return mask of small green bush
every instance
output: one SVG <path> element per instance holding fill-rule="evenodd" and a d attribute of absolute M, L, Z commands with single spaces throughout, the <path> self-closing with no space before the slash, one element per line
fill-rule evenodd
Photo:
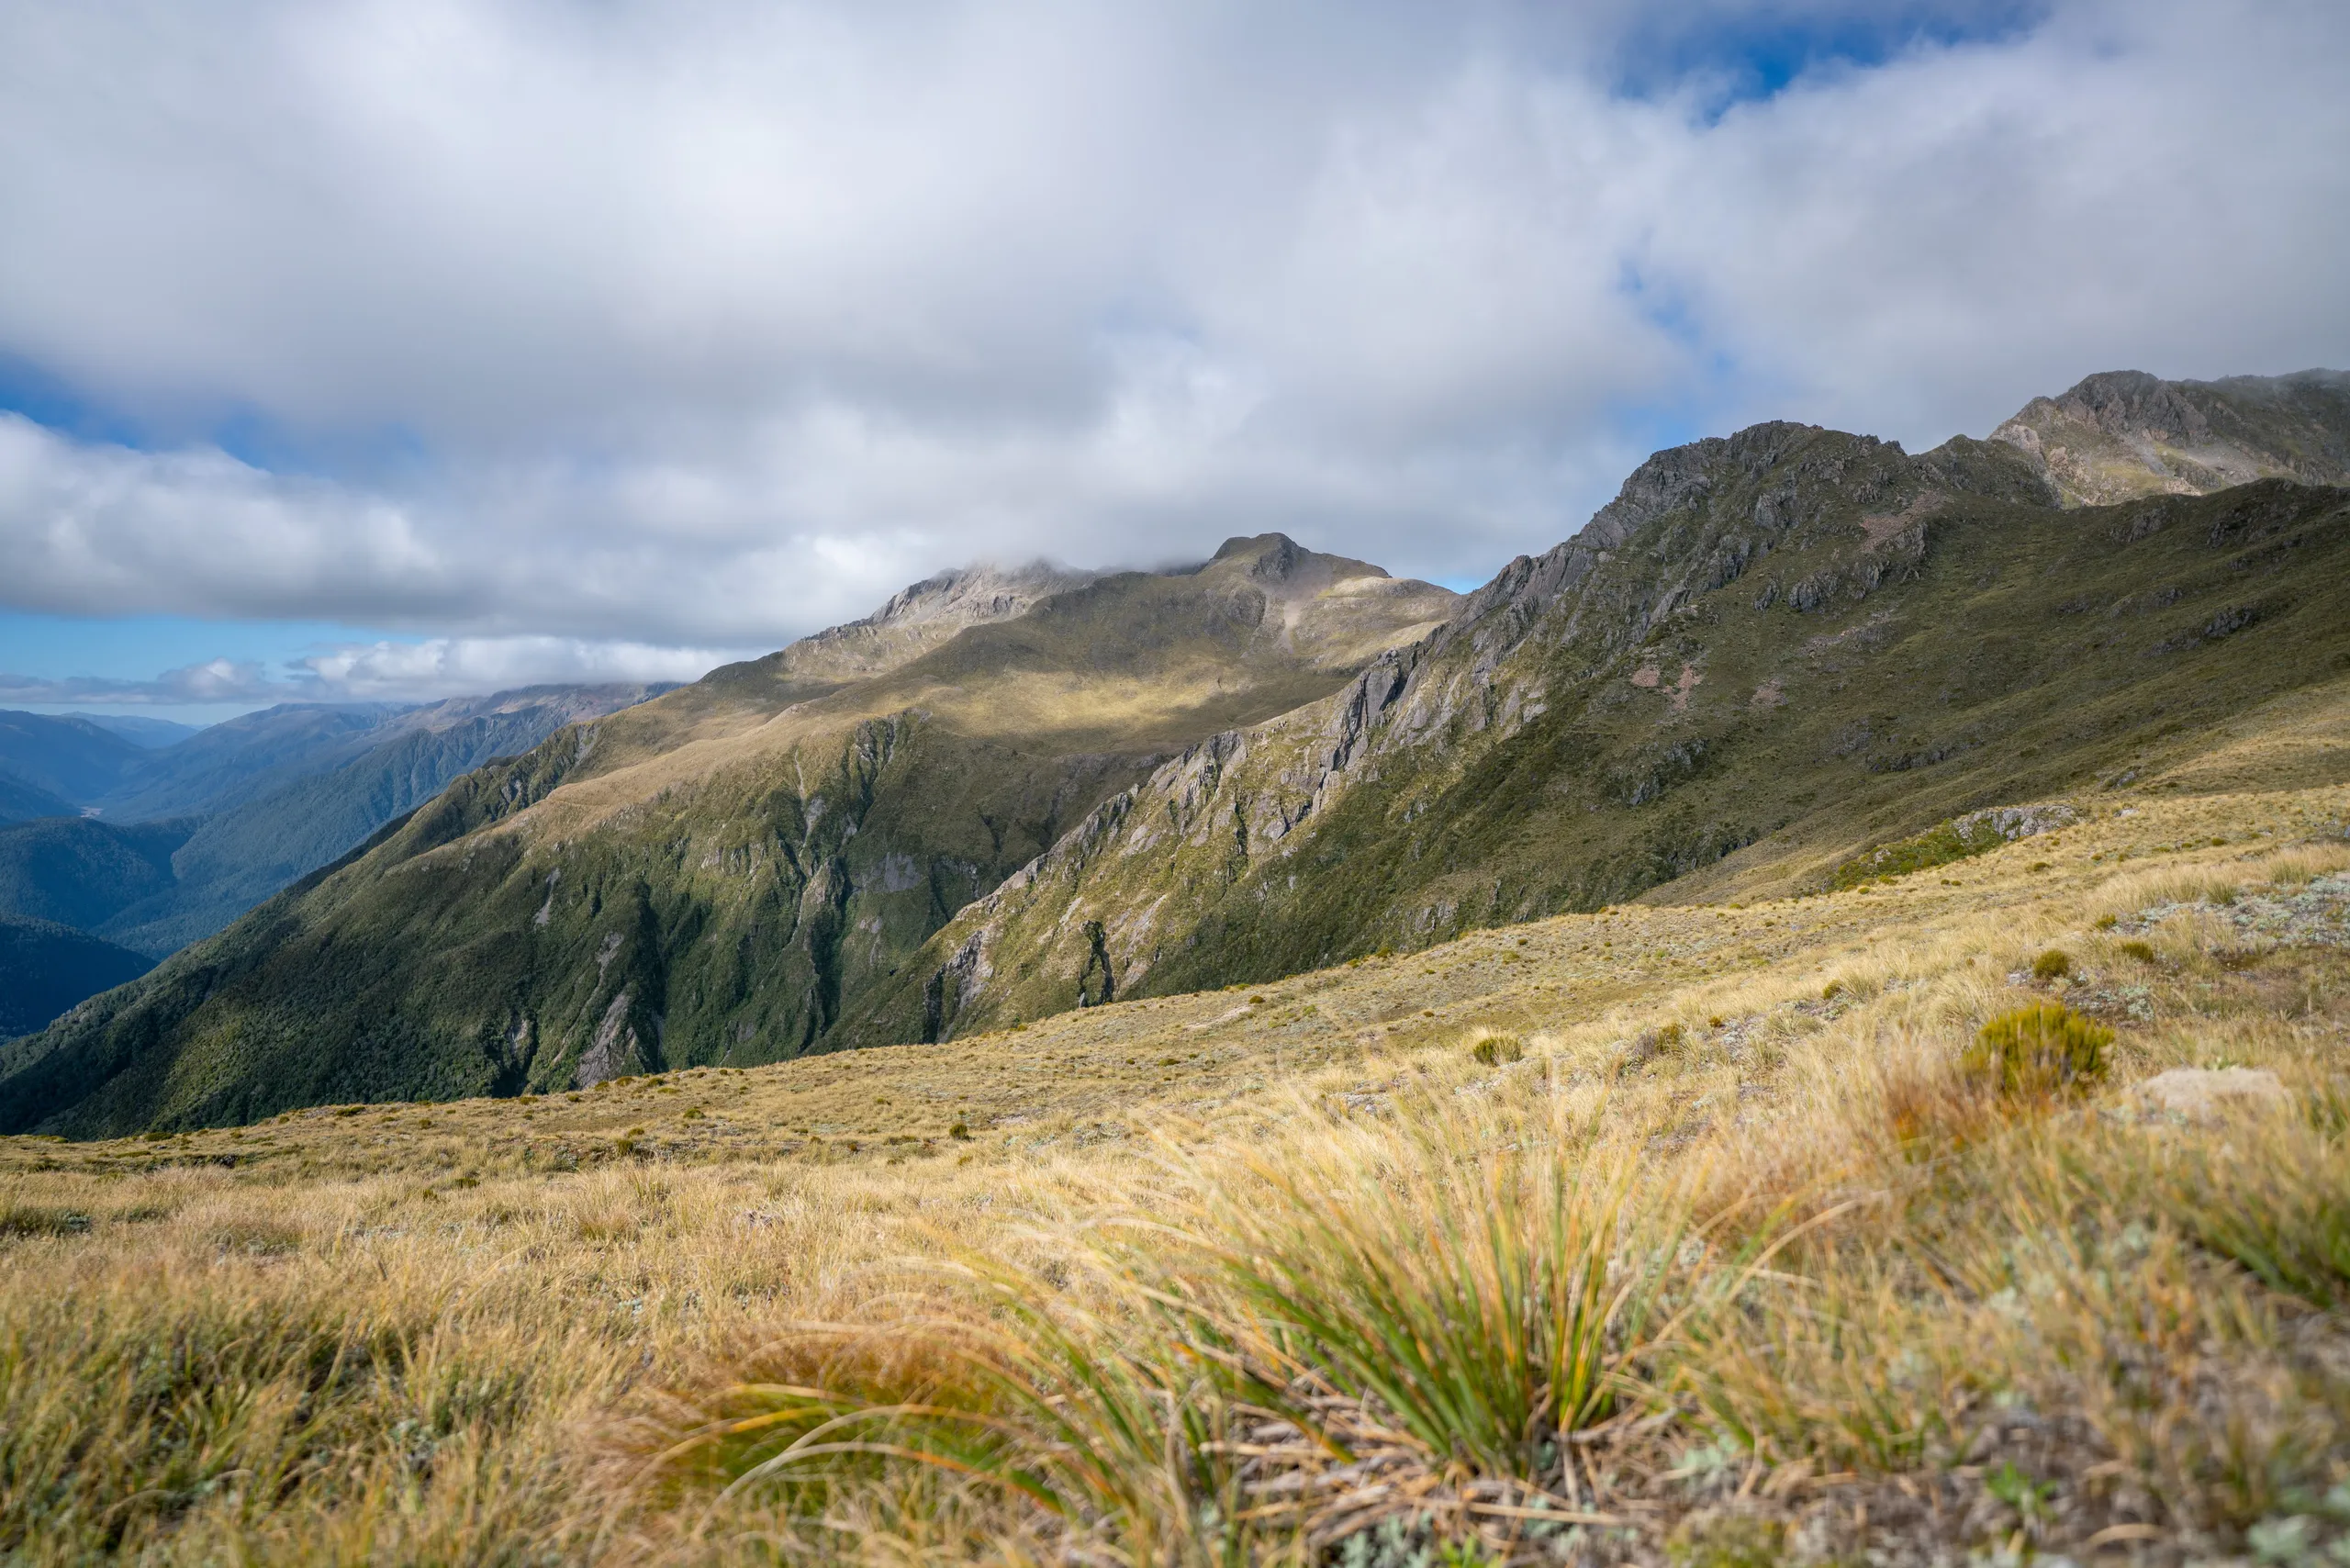
<path fill-rule="evenodd" d="M 2035 979 L 2045 982 L 2068 976 L 2072 971 L 2073 965 L 2070 956 L 2062 950 L 2052 948 L 2042 953 L 2032 963 L 2031 971 Z"/>
<path fill-rule="evenodd" d="M 2109 1068 L 2106 1051 L 2113 1040 L 2113 1031 L 2055 1002 L 2023 1007 L 1988 1020 L 1960 1060 L 1964 1072 L 2009 1096 L 2034 1096 L 2077 1091 L 2103 1079 Z"/>
<path fill-rule="evenodd" d="M 1522 1039 L 1516 1034 L 1495 1031 L 1483 1033 L 1471 1043 L 1472 1058 L 1481 1065 L 1490 1067 L 1520 1061 L 1525 1054 Z"/>
<path fill-rule="evenodd" d="M 2145 941 L 2133 939 L 2121 944 L 2118 950 L 2124 956 L 2141 963 L 2151 964 L 2156 962 L 2156 953 L 2153 946 Z"/>
<path fill-rule="evenodd" d="M 947 1130 L 947 1136 L 952 1139 L 958 1141 L 968 1141 L 971 1136 L 968 1124 L 960 1119 L 951 1125 Z"/>

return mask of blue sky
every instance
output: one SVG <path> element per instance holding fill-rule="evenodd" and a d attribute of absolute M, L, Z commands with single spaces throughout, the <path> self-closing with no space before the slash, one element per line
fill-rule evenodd
<path fill-rule="evenodd" d="M 1572 532 L 1650 449 L 1765 418 L 1801 418 L 1930 445 L 2104 368 L 2202 376 L 2350 364 L 2350 302 L 2335 274 L 2350 236 L 2350 12 L 2301 0 L 2214 7 L 2169 0 L 1533 6 L 1061 1 L 557 6 L 549 0 L 229 0 L 207 7 L 0 6 L 0 702 L 224 709 L 290 697 L 417 698 L 546 679 L 673 679 L 865 611 L 907 581 L 979 557 L 1139 565 L 1204 555 L 1225 535 L 1268 529 L 1459 587 Z"/>
<path fill-rule="evenodd" d="M 0 704 L 50 713 L 117 708 L 187 723 L 208 724 L 267 704 L 252 697 L 222 702 L 156 700 L 152 689 L 159 674 L 216 660 L 256 667 L 285 680 L 296 660 L 338 646 L 379 641 L 380 632 L 336 624 L 265 621 L 206 621 L 165 615 L 66 616 L 16 611 L 0 614 L 0 672 L 61 684 L 77 678 L 130 686 L 141 694 L 135 705 L 106 702 L 104 689 L 75 693 L 50 702 L 10 701 L 0 696 Z"/>

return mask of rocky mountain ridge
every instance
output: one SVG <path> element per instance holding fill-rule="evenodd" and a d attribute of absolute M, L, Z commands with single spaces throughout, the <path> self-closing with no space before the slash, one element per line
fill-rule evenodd
<path fill-rule="evenodd" d="M 2067 505 L 2107 504 L 2151 494 L 2203 494 L 2263 478 L 2285 478 L 2314 485 L 2350 485 L 2350 373 L 2313 369 L 2280 377 L 2236 376 L 2210 382 L 2163 380 L 2142 372 L 2112 372 L 2089 376 L 2056 398 L 2037 398 L 1995 431 L 1990 439 L 2013 445 L 2046 474 Z"/>
<path fill-rule="evenodd" d="M 1656 455 L 1572 541 L 1511 565 L 1424 643 L 1384 655 L 1340 694 L 1250 730 L 1214 736 L 1116 799 L 932 939 L 923 993 L 884 996 L 857 1038 L 940 1037 L 1111 997 L 1265 980 L 1386 947 L 1415 947 L 1468 928 L 1614 902 L 1702 869 L 1812 817 L 1811 836 L 1836 842 L 1844 815 L 1881 831 L 2078 782 L 2098 759 L 2131 744 L 2133 708 L 2187 695 L 2165 665 L 2089 655 L 2071 672 L 2109 671 L 2103 713 L 2047 749 L 2057 768 L 1997 754 L 1998 735 L 2067 673 L 2065 660 L 2031 656 L 2024 638 L 2064 645 L 2089 586 L 2177 568 L 2200 571 L 2138 595 L 2114 591 L 2105 618 L 2131 622 L 2169 606 L 2177 628 L 2144 637 L 2141 660 L 2165 659 L 2286 617 L 2287 595 L 2273 585 L 2260 609 L 2214 599 L 2241 594 L 2247 566 L 2153 557 L 2142 542 L 2208 515 L 2208 550 L 2263 533 L 2343 547 L 2344 494 L 2258 485 L 2173 515 L 2157 507 L 2087 527 L 2054 523 L 2055 489 L 2024 453 L 1963 438 L 1913 459 L 1891 444 L 1800 426 L 1767 425 Z M 1849 714 L 1857 672 L 1897 648 L 1941 690 L 1924 710 L 1897 678 Z M 2332 585 L 2303 596 L 2301 629 L 2325 649 L 2301 674 L 2330 672 L 2350 646 L 2326 618 L 2350 609 Z M 1969 678 L 1983 654 L 1964 644 L 1976 613 L 2023 657 L 1999 679 Z M 2221 708 L 2268 690 L 2249 637 L 2217 690 L 2195 695 Z M 2047 626 L 2017 628 L 2001 598 L 2035 603 Z M 1930 592 L 1961 636 L 1911 608 Z M 2055 577 L 2021 581 L 2025 564 Z"/>

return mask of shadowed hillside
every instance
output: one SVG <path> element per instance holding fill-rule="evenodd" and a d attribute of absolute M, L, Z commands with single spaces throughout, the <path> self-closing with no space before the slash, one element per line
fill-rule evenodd
<path fill-rule="evenodd" d="M 85 817 L 63 815 L 0 828 L 0 913 L 95 930 L 127 907 L 154 897 L 173 885 L 173 857 L 187 841 L 197 823 L 185 820 L 118 825 Z"/>
<path fill-rule="evenodd" d="M 149 958 L 55 922 L 0 914 L 0 1040 L 39 1029 L 85 998 L 133 980 L 151 967 Z"/>
<path fill-rule="evenodd" d="M 0 780 L 38 792 L 34 799 L 85 803 L 117 788 L 137 767 L 154 759 L 147 748 L 80 717 L 44 715 L 15 711 L 0 711 Z"/>
<path fill-rule="evenodd" d="M 0 773 L 0 823 L 35 820 L 44 817 L 72 815 L 74 810 L 72 802 L 60 796 L 17 778 Z"/>

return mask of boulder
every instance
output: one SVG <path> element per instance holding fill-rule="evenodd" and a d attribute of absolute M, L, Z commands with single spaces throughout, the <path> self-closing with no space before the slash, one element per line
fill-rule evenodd
<path fill-rule="evenodd" d="M 2274 1071 L 2241 1068 L 2215 1070 L 2173 1069 L 2136 1085 L 2132 1093 L 2146 1111 L 2192 1122 L 2210 1123 L 2233 1113 L 2279 1108 L 2287 1099 L 2287 1090 Z"/>

